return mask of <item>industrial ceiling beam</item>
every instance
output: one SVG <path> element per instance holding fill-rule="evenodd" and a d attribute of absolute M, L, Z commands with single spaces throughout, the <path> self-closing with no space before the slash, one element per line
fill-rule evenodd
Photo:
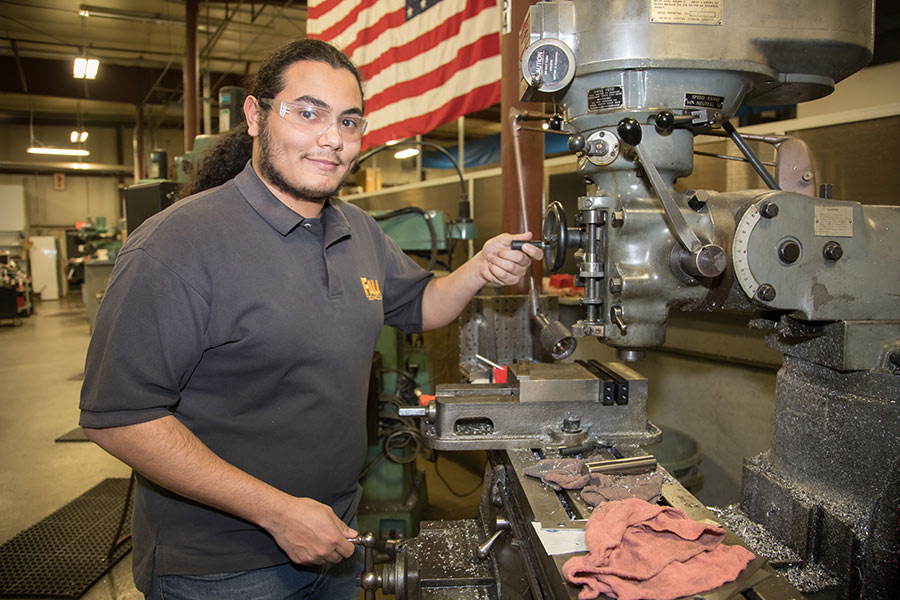
<path fill-rule="evenodd" d="M 194 139 L 199 133 L 198 118 L 200 105 L 198 88 L 199 84 L 199 58 L 197 42 L 197 22 L 199 9 L 197 0 L 186 0 L 185 5 L 185 35 L 184 84 L 184 110 L 185 114 L 184 145 L 186 151 L 192 151 Z"/>

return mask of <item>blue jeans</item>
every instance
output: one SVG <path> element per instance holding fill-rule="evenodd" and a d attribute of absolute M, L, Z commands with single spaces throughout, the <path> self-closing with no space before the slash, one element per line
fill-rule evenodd
<path fill-rule="evenodd" d="M 319 567 L 313 566 L 301 567 L 290 563 L 267 568 L 240 572 L 209 575 L 166 575 L 154 577 L 146 600 L 358 600 L 361 588 L 357 586 L 356 578 L 363 571 L 362 548 L 357 546 L 355 554 L 339 563 Z"/>

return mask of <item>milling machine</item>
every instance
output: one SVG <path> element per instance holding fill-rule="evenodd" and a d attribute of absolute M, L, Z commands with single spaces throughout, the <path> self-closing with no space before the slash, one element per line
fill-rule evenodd
<path fill-rule="evenodd" d="M 551 490 L 522 473 L 540 458 L 579 451 L 587 458 L 618 460 L 641 457 L 660 434 L 646 419 L 647 382 L 629 364 L 664 342 L 669 310 L 758 312 L 757 326 L 771 328 L 770 345 L 785 355 L 776 386 L 775 428 L 771 450 L 745 461 L 741 510 L 806 562 L 820 563 L 837 576 L 836 598 L 895 598 L 900 586 L 900 343 L 900 209 L 819 196 L 810 154 L 800 140 L 771 136 L 757 138 L 777 148 L 775 177 L 767 172 L 729 121 L 741 105 L 779 105 L 818 99 L 870 60 L 873 40 L 873 1 L 560 0 L 533 5 L 520 33 L 523 100 L 555 103 L 588 187 L 570 227 L 560 204 L 552 203 L 545 216 L 542 245 L 549 270 L 559 270 L 569 250 L 576 250 L 585 316 L 572 327 L 573 337 L 593 336 L 618 350 L 619 362 L 548 363 L 572 346 L 544 336 L 554 315 L 552 300 L 514 297 L 478 298 L 461 319 L 461 367 L 469 383 L 439 387 L 430 405 L 406 411 L 421 417 L 422 435 L 430 447 L 446 450 L 479 448 L 491 451 L 478 519 L 423 524 L 417 538 L 387 545 L 395 558 L 378 573 L 369 562 L 361 584 L 406 598 L 574 598 L 579 590 L 564 581 L 559 569 L 569 555 L 548 554 L 546 533 L 582 528 L 591 509 L 575 495 Z M 725 192 L 698 189 L 681 195 L 672 190 L 675 179 L 692 173 L 695 135 L 722 135 L 731 138 L 765 181 L 766 189 Z M 734 582 L 699 597 L 800 597 L 761 556 Z M 699 520 L 716 518 L 672 478 L 665 478 L 661 501 Z M 479 383 L 478 354 L 510 367 L 509 383 Z M 510 116 L 515 130 L 552 116 L 518 111 Z M 740 543 L 730 532 L 726 543 Z"/>

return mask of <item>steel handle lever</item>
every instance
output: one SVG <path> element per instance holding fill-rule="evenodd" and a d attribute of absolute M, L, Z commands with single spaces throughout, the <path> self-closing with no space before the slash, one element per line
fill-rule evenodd
<path fill-rule="evenodd" d="M 358 584 L 364 591 L 364 596 L 365 600 L 375 600 L 375 590 L 382 588 L 382 574 L 374 570 L 374 548 L 376 539 L 374 534 L 370 532 L 347 540 L 352 543 L 363 546 L 365 551 L 364 556 L 365 565 L 364 570 L 358 577 Z"/>
<path fill-rule="evenodd" d="M 672 193 L 659 173 L 641 142 L 642 136 L 641 125 L 632 118 L 628 117 L 621 120 L 616 128 L 621 139 L 634 147 L 641 165 L 645 172 L 662 205 L 665 214 L 676 238 L 689 256 L 683 263 L 692 275 L 706 277 L 714 277 L 723 273 L 727 265 L 727 258 L 723 249 L 715 244 L 705 244 L 700 241 L 696 234 L 688 225 L 678 206 Z"/>
<path fill-rule="evenodd" d="M 489 555 L 494 545 L 498 540 L 504 531 L 509 530 L 511 527 L 510 522 L 501 517 L 496 517 L 496 531 L 486 540 L 479 545 L 476 550 L 476 557 L 480 560 L 486 559 Z"/>

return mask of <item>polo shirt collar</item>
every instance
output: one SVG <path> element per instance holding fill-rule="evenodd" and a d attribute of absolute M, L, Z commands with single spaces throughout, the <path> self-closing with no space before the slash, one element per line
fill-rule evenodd
<path fill-rule="evenodd" d="M 269 225 L 283 236 L 286 236 L 303 223 L 306 219 L 283 204 L 268 188 L 262 181 L 252 167 L 249 160 L 242 171 L 234 179 L 236 185 L 248 203 Z M 324 227 L 326 246 L 350 236 L 351 232 L 350 225 L 342 211 L 336 207 L 337 200 L 330 198 L 325 201 L 320 218 Z"/>

